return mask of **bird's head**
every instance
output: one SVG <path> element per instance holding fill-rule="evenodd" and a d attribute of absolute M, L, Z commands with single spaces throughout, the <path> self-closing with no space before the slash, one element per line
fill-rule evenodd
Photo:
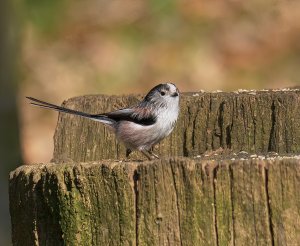
<path fill-rule="evenodd" d="M 168 106 L 174 105 L 174 106 L 178 105 L 179 101 L 179 93 L 180 95 L 178 88 L 172 83 L 163 83 L 165 84 L 160 84 L 151 89 L 145 97 L 144 100 L 146 102 Z"/>

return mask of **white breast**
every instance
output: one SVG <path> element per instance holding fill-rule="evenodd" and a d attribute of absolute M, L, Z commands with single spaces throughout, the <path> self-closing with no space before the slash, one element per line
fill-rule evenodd
<path fill-rule="evenodd" d="M 118 139 L 122 141 L 126 146 L 128 148 L 132 150 L 136 149 L 141 150 L 149 150 L 152 146 L 156 144 L 169 135 L 172 131 L 174 127 L 178 117 L 179 112 L 179 108 L 178 101 L 173 102 L 166 107 L 161 108 L 157 113 L 157 117 L 156 122 L 152 125 L 144 126 L 146 125 L 140 125 L 133 122 L 125 121 L 120 122 L 116 131 Z"/>
<path fill-rule="evenodd" d="M 163 110 L 163 111 L 159 113 L 156 123 L 154 125 L 157 131 L 157 135 L 162 136 L 160 137 L 164 138 L 169 135 L 172 131 L 174 127 L 178 117 L 178 109 L 173 107 L 171 110 Z"/>

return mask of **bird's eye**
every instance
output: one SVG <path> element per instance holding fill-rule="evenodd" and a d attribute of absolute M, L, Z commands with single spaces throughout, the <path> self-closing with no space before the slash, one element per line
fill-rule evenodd
<path fill-rule="evenodd" d="M 159 93 L 163 96 L 166 94 L 164 93 L 166 92 L 162 91 Z"/>

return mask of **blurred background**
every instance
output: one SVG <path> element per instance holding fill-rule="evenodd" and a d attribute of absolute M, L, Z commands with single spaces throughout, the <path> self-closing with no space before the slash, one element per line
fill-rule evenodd
<path fill-rule="evenodd" d="M 46 163 L 51 159 L 53 148 L 52 140 L 57 118 L 57 113 L 30 107 L 24 96 L 32 96 L 59 104 L 67 98 L 87 94 L 111 94 L 144 93 L 158 83 L 168 81 L 176 83 L 181 91 L 224 90 L 275 88 L 300 85 L 300 2 L 280 0 L 227 1 L 175 0 L 90 0 L 84 1 L 76 0 L 1 0 L 0 5 L 0 154 L 0 198 L 0 245 L 10 245 L 10 223 L 8 208 L 8 173 L 21 164 Z"/>

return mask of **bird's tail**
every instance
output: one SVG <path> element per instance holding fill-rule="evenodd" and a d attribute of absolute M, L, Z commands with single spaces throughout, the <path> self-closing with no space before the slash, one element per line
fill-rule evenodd
<path fill-rule="evenodd" d="M 90 114 L 75 110 L 70 109 L 52 104 L 35 98 L 29 97 L 25 97 L 31 101 L 30 104 L 39 107 L 49 109 L 65 113 L 76 115 L 86 118 L 96 121 L 98 121 L 108 125 L 112 125 L 114 122 L 115 121 L 111 119 L 104 115 L 98 114 Z"/>

